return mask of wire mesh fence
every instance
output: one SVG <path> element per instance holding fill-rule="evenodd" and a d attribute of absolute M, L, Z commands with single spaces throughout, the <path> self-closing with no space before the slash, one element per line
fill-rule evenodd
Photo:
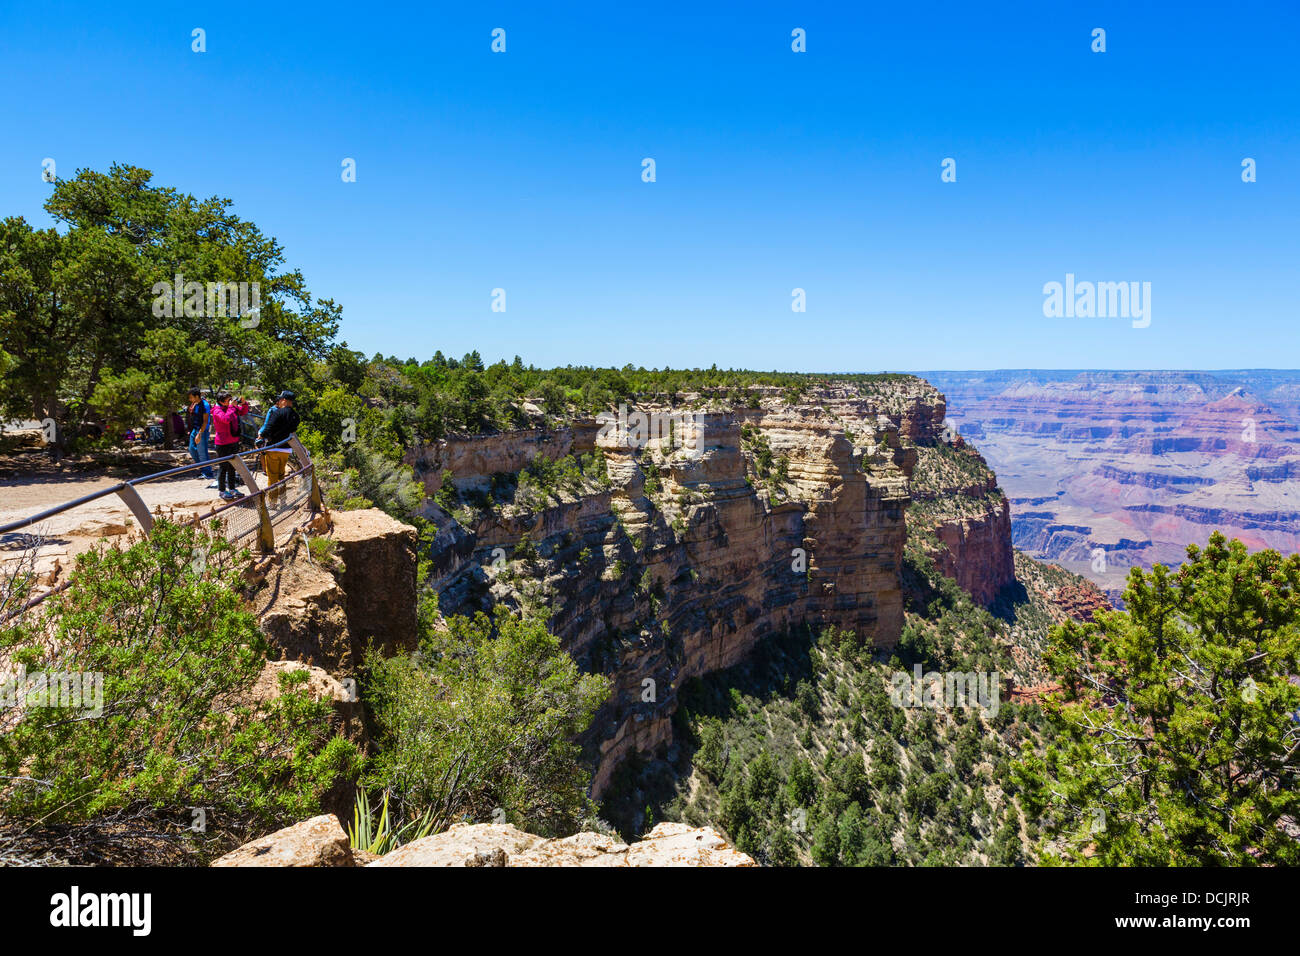
<path fill-rule="evenodd" d="M 201 518 L 200 522 L 220 531 L 226 539 L 233 544 L 242 545 L 250 541 L 254 542 L 261 527 L 261 518 L 257 496 L 242 498 L 224 507 L 206 518 Z"/>
<path fill-rule="evenodd" d="M 311 495 L 314 476 L 310 463 L 305 461 L 296 452 L 291 454 L 286 469 L 286 477 L 277 488 L 267 490 L 267 507 L 278 538 L 285 526 L 296 526 L 311 511 Z"/>

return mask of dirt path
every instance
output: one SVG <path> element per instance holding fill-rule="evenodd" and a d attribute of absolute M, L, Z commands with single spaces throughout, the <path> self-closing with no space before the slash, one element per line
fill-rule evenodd
<path fill-rule="evenodd" d="M 42 574 L 70 567 L 73 558 L 102 538 L 112 538 L 140 530 L 124 499 L 113 493 L 26 527 L 0 536 L 0 576 L 19 561 L 37 543 L 36 570 Z M 51 464 L 42 463 L 31 468 L 26 474 L 12 472 L 0 481 L 0 526 L 34 515 L 64 502 L 114 487 L 133 476 L 120 469 L 100 469 L 98 473 L 86 470 L 59 469 Z M 182 519 L 208 513 L 224 503 L 218 496 L 214 481 L 186 475 L 135 486 L 151 512 L 162 511 Z"/>

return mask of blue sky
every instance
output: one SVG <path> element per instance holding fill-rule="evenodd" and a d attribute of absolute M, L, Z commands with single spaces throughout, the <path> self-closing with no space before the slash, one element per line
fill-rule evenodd
<path fill-rule="evenodd" d="M 550 364 L 712 365 L 797 370 L 1300 367 L 1300 183 L 1300 16 L 1294 3 L 1227 5 L 1102 3 L 856 4 L 563 4 L 546 13 L 527 5 L 49 3 L 7 5 L 0 12 L 0 58 L 8 78 L 0 97 L 0 213 L 46 225 L 41 160 L 54 157 L 60 176 L 121 161 L 152 169 L 157 183 L 234 200 L 236 210 L 278 238 L 315 293 L 343 304 L 342 338 L 363 351 L 426 358 L 436 349 Z M 1081 280 L 1151 282 L 1151 325 L 1137 330 L 1123 318 L 1044 318 L 1042 286 L 1069 273 Z M 1257 160 L 1258 182 L 1241 182 L 1242 158 Z M 939 181 L 943 158 L 957 160 L 957 182 Z M 793 28 L 807 30 L 807 53 L 790 51 Z M 506 54 L 490 52 L 494 27 L 506 29 Z M 357 160 L 357 182 L 341 182 L 343 158 Z M 656 159 L 657 182 L 641 181 L 642 158 Z M 193 28 L 206 30 L 207 53 L 191 52 Z M 806 289 L 807 312 L 791 312 L 793 288 Z M 492 289 L 506 289 L 506 312 L 490 311 Z M 1091 52 L 1093 28 L 1106 29 L 1106 53 Z"/>

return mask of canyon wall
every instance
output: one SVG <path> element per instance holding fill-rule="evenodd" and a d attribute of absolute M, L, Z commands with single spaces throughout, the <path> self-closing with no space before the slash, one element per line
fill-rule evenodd
<path fill-rule="evenodd" d="M 1203 545 L 1214 529 L 1242 540 L 1252 549 L 1273 548 L 1287 554 L 1300 549 L 1300 415 L 1297 411 L 1300 373 L 1264 370 L 1199 372 L 1038 371 L 926 373 L 948 394 L 954 423 L 987 454 L 1009 496 L 1015 546 L 1038 558 L 1052 560 L 1096 582 L 1118 603 L 1129 567 L 1182 563 L 1188 543 Z"/>
<path fill-rule="evenodd" d="M 902 378 L 865 388 L 839 385 L 811 390 L 795 403 L 762 389 L 756 407 L 723 409 L 708 396 L 685 396 L 689 404 L 646 406 L 644 411 L 682 418 L 682 429 L 636 441 L 593 420 L 554 430 L 448 440 L 412 449 L 407 459 L 430 489 L 440 488 L 445 471 L 465 503 L 449 512 L 429 501 L 426 515 L 437 525 L 432 578 L 443 614 L 465 613 L 503 603 L 541 616 L 584 669 L 611 675 L 614 687 L 584 743 L 595 767 L 593 791 L 601 795 L 621 761 L 635 753 L 664 752 L 672 746 L 672 717 L 684 682 L 735 665 L 767 634 L 803 625 L 848 628 L 882 647 L 892 646 L 902 630 L 903 599 L 899 582 L 911 476 L 924 445 L 942 443 L 944 399 L 924 381 Z M 999 512 L 984 517 L 970 506 L 934 526 L 941 539 L 935 551 L 983 601 L 1011 577 L 1006 500 Z M 590 463 L 580 480 L 525 496 L 520 472 L 539 458 L 554 463 L 566 455 L 586 456 Z"/>

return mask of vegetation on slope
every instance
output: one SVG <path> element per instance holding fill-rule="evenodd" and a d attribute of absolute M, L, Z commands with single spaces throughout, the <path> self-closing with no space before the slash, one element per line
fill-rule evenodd
<path fill-rule="evenodd" d="M 1211 865 L 1296 864 L 1300 859 L 1300 690 L 1293 677 L 1300 669 L 1300 556 L 1281 557 L 1273 550 L 1249 554 L 1244 545 L 1215 533 L 1204 550 L 1189 546 L 1188 559 L 1175 573 L 1158 564 L 1150 574 L 1133 568 L 1125 594 L 1127 612 L 1102 612 L 1089 623 L 1069 622 L 1053 631 L 1046 661 L 1063 686 L 1062 698 L 1048 707 L 1056 738 L 1044 755 L 1028 751 L 1015 769 L 1029 809 L 1043 819 L 1050 841 L 1043 847 L 1047 859 L 1103 865 Z"/>
<path fill-rule="evenodd" d="M 748 662 L 686 687 L 676 718 L 680 749 L 674 762 L 643 761 L 622 773 L 604 809 L 624 832 L 642 829 L 661 818 L 715 826 L 763 863 L 783 865 L 900 865 L 1015 864 L 1023 862 L 1026 842 L 1038 834 L 1024 826 L 1008 768 L 1026 740 L 1037 742 L 1043 717 L 1036 705 L 1020 706 L 1000 698 L 994 706 L 944 709 L 896 706 L 890 692 L 894 675 L 932 672 L 1009 672 L 1008 623 L 976 605 L 915 546 L 908 548 L 905 575 L 910 591 L 903 637 L 892 652 L 867 648 L 851 632 L 802 630 L 769 638 L 757 647 Z"/>
<path fill-rule="evenodd" d="M 184 844 L 199 857 L 230 848 L 241 837 L 318 813 L 323 797 L 337 782 L 356 778 L 359 756 L 355 746 L 329 730 L 330 703 L 313 699 L 303 686 L 306 671 L 283 677 L 280 695 L 266 702 L 249 693 L 268 660 L 266 640 L 240 594 L 231 585 L 245 564 L 222 537 L 160 520 L 149 539 L 126 547 L 103 545 L 78 556 L 70 589 L 0 630 L 0 656 L 37 681 L 0 704 L 0 810 L 11 825 L 20 820 L 25 827 L 134 826 Z M 100 683 L 49 698 L 41 682 L 61 675 L 90 677 Z"/>
<path fill-rule="evenodd" d="M 575 738 L 586 726 L 609 690 L 605 677 L 583 674 L 543 625 L 499 610 L 496 615 L 455 616 L 435 627 L 432 605 L 422 615 L 422 640 L 416 654 L 367 659 L 363 695 L 376 727 L 376 753 L 367 770 L 365 786 L 393 797 L 395 817 L 429 821 L 436 832 L 460 820 L 510 822 L 540 835 L 566 835 L 575 831 L 592 810 L 587 793 L 590 778 L 579 762 Z"/>

